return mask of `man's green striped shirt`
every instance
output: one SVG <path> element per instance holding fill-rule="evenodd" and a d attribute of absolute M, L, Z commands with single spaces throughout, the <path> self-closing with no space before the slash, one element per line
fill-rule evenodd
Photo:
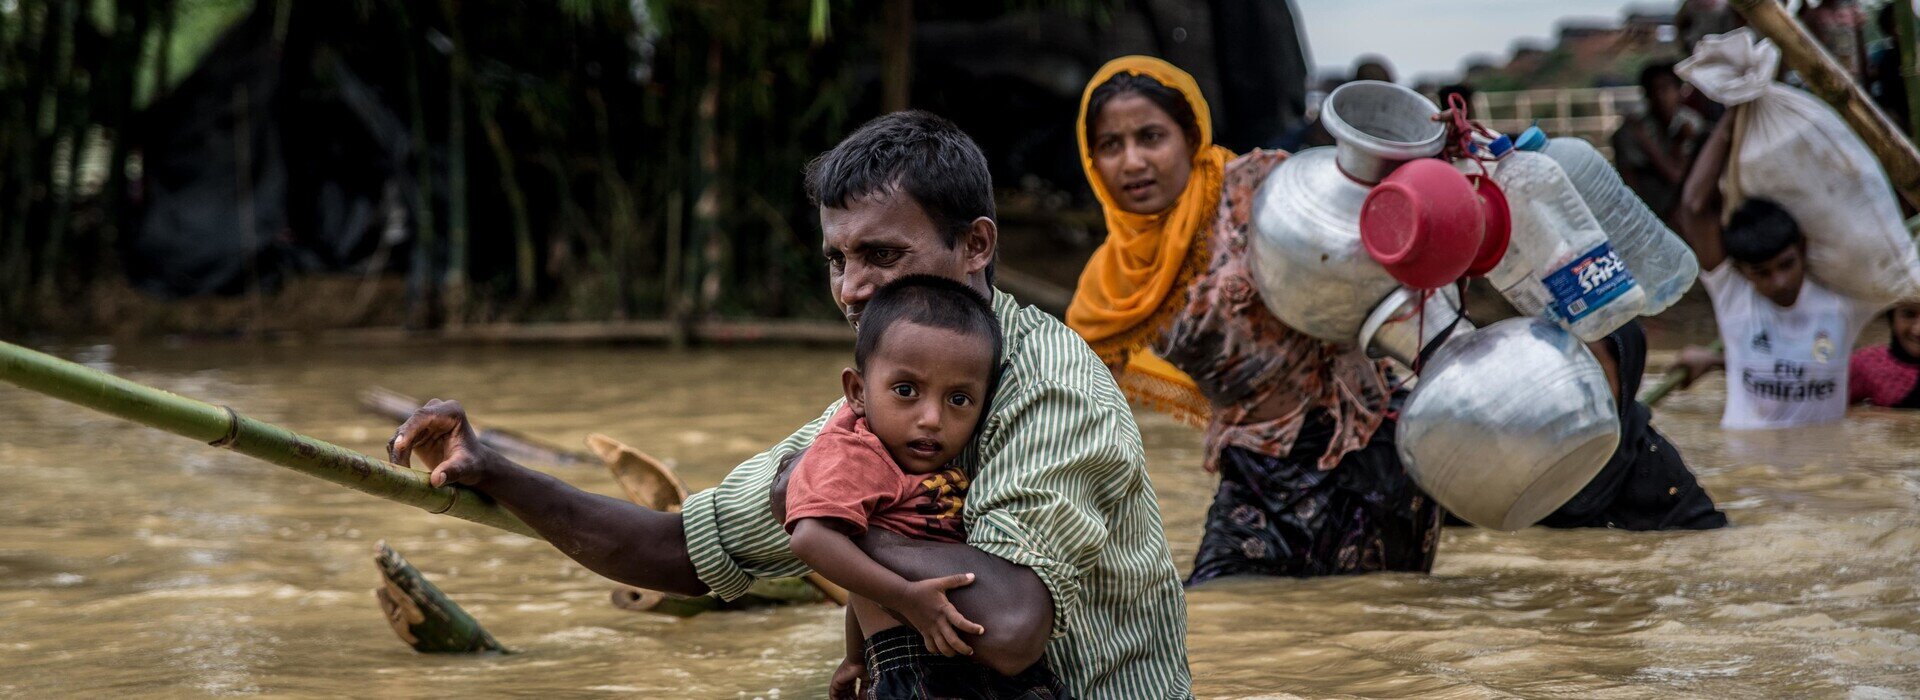
<path fill-rule="evenodd" d="M 992 308 L 1003 326 L 1006 365 L 989 415 L 960 462 L 974 475 L 965 508 L 969 545 L 1034 571 L 1051 592 L 1055 613 L 1054 637 L 1047 648 L 1048 663 L 1078 698 L 1190 698 L 1184 597 L 1167 545 L 1137 426 L 1111 375 L 1078 335 L 1055 319 L 996 290 Z M 742 463 L 717 487 L 691 495 L 683 507 L 689 555 L 702 581 L 722 598 L 737 598 L 758 578 L 797 576 L 808 570 L 790 551 L 788 536 L 771 511 L 769 492 L 781 460 L 809 444 L 839 403 L 771 449 Z"/>

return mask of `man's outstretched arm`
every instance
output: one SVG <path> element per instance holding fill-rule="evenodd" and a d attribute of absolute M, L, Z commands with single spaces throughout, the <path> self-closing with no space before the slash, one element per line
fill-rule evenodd
<path fill-rule="evenodd" d="M 580 490 L 555 477 L 515 464 L 480 442 L 458 402 L 433 400 L 422 407 L 401 426 L 388 446 L 391 461 L 404 465 L 417 453 L 435 485 L 461 484 L 493 498 L 567 556 L 601 576 L 632 586 L 686 595 L 702 595 L 709 589 L 697 576 L 688 554 L 682 517 Z"/>

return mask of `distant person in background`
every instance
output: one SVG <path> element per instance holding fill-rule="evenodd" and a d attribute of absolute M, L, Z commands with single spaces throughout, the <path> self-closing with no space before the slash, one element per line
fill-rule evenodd
<path fill-rule="evenodd" d="M 1674 24 L 1679 36 L 1680 47 L 1682 54 L 1691 54 L 1695 43 L 1706 36 L 1724 33 L 1744 25 L 1744 19 L 1723 0 L 1684 0 L 1675 13 Z"/>
<path fill-rule="evenodd" d="M 1867 64 L 1863 31 L 1866 23 L 1865 12 L 1855 0 L 1821 0 L 1817 5 L 1804 1 L 1798 17 L 1809 31 L 1856 81 L 1864 81 Z"/>
<path fill-rule="evenodd" d="M 1314 147 L 1335 145 L 1335 141 L 1321 121 L 1324 114 L 1324 100 L 1322 112 L 1290 138 L 1283 139 L 1280 145 L 1283 150 L 1296 151 Z M 1356 59 L 1352 80 L 1373 80 L 1385 82 L 1394 82 L 1394 74 L 1389 62 L 1383 57 L 1376 54 L 1365 54 Z"/>
<path fill-rule="evenodd" d="M 1643 68 L 1639 79 L 1645 102 L 1643 112 L 1627 120 L 1612 136 L 1615 164 L 1625 182 L 1655 212 L 1670 223 L 1674 220 L 1682 186 L 1693 157 L 1709 126 L 1701 115 L 1682 103 L 1682 81 L 1674 74 L 1672 62 L 1659 62 Z"/>
<path fill-rule="evenodd" d="M 1686 184 L 1685 221 L 1679 229 L 1699 260 L 1701 282 L 1710 297 L 1724 352 L 1691 346 L 1682 350 L 1678 359 L 1694 379 L 1723 366 L 1728 374 L 1722 426 L 1730 430 L 1764 430 L 1834 423 L 1844 418 L 1848 401 L 1850 356 L 1859 331 L 1877 313 L 1877 306 L 1837 293 L 1807 277 L 1806 240 L 1796 220 L 1776 203 L 1756 197 L 1737 206 L 1723 226 L 1714 201 L 1731 149 L 1732 120 L 1724 120 L 1714 130 Z"/>
<path fill-rule="evenodd" d="M 1385 57 L 1375 54 L 1367 54 L 1356 59 L 1354 74 L 1354 80 L 1371 80 L 1385 82 L 1394 82 L 1395 78 L 1391 65 Z"/>
<path fill-rule="evenodd" d="M 1900 131 L 1905 132 L 1911 128 L 1907 88 L 1902 71 L 1902 59 L 1899 45 L 1898 16 L 1893 3 L 1889 3 L 1880 9 L 1877 15 L 1878 28 L 1884 38 L 1876 45 L 1869 58 L 1868 89 L 1875 103 L 1893 120 Z"/>
<path fill-rule="evenodd" d="M 1437 98 L 1438 106 L 1443 110 L 1450 109 L 1451 99 L 1455 94 L 1459 96 L 1468 109 L 1470 118 L 1475 90 L 1466 84 L 1451 84 L 1441 87 L 1437 92 Z"/>
<path fill-rule="evenodd" d="M 1899 303 L 1885 314 L 1891 333 L 1888 345 L 1863 348 L 1852 356 L 1849 369 L 1849 402 L 1899 409 L 1920 409 L 1920 300 Z"/>

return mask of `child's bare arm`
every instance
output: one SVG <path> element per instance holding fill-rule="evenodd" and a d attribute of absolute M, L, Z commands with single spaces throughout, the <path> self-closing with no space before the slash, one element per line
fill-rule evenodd
<path fill-rule="evenodd" d="M 857 595 L 864 597 L 900 614 L 921 633 L 930 649 L 944 655 L 972 655 L 972 648 L 959 638 L 958 631 L 979 636 L 986 630 L 960 614 L 946 597 L 945 591 L 970 583 L 973 575 L 969 573 L 911 582 L 876 562 L 824 518 L 804 518 L 795 523 L 791 544 L 792 551 L 813 569 Z"/>
<path fill-rule="evenodd" d="M 1701 270 L 1710 271 L 1718 267 L 1725 259 L 1721 238 L 1720 214 L 1718 210 L 1719 182 L 1730 156 L 1734 115 L 1728 114 L 1715 128 L 1701 149 L 1683 185 L 1680 206 L 1677 216 L 1680 225 L 1678 231 L 1694 252 Z"/>

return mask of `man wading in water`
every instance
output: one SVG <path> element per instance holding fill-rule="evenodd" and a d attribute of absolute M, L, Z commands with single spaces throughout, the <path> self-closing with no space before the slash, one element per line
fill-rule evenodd
<path fill-rule="evenodd" d="M 976 660 L 1007 676 L 1024 670 L 1045 656 L 1074 696 L 1088 698 L 1190 698 L 1185 648 L 1185 609 L 1133 416 L 1106 368 L 1074 331 L 991 286 L 997 241 L 990 176 L 978 147 L 950 122 L 923 112 L 900 112 L 872 120 L 808 167 L 808 194 L 818 201 L 834 300 L 854 325 L 874 290 L 907 274 L 928 274 L 963 282 L 990 300 L 1005 343 L 999 388 L 973 443 L 957 461 L 974 477 L 964 511 L 966 544 L 913 541 L 878 529 L 860 536 L 859 546 L 878 563 L 912 581 L 971 572 L 975 581 L 948 594 L 962 615 L 986 628 L 985 636 L 967 638 Z M 576 489 L 557 478 L 519 466 L 479 442 L 458 402 L 434 400 L 403 424 L 388 448 L 396 464 L 418 454 L 435 484 L 462 484 L 492 497 L 571 558 L 607 578 L 638 587 L 691 595 L 741 596 L 755 579 L 801 575 L 807 568 L 792 552 L 774 503 L 785 504 L 783 474 L 831 416 L 838 404 L 776 446 L 736 467 L 718 487 L 691 495 L 681 513 L 665 513 Z"/>

